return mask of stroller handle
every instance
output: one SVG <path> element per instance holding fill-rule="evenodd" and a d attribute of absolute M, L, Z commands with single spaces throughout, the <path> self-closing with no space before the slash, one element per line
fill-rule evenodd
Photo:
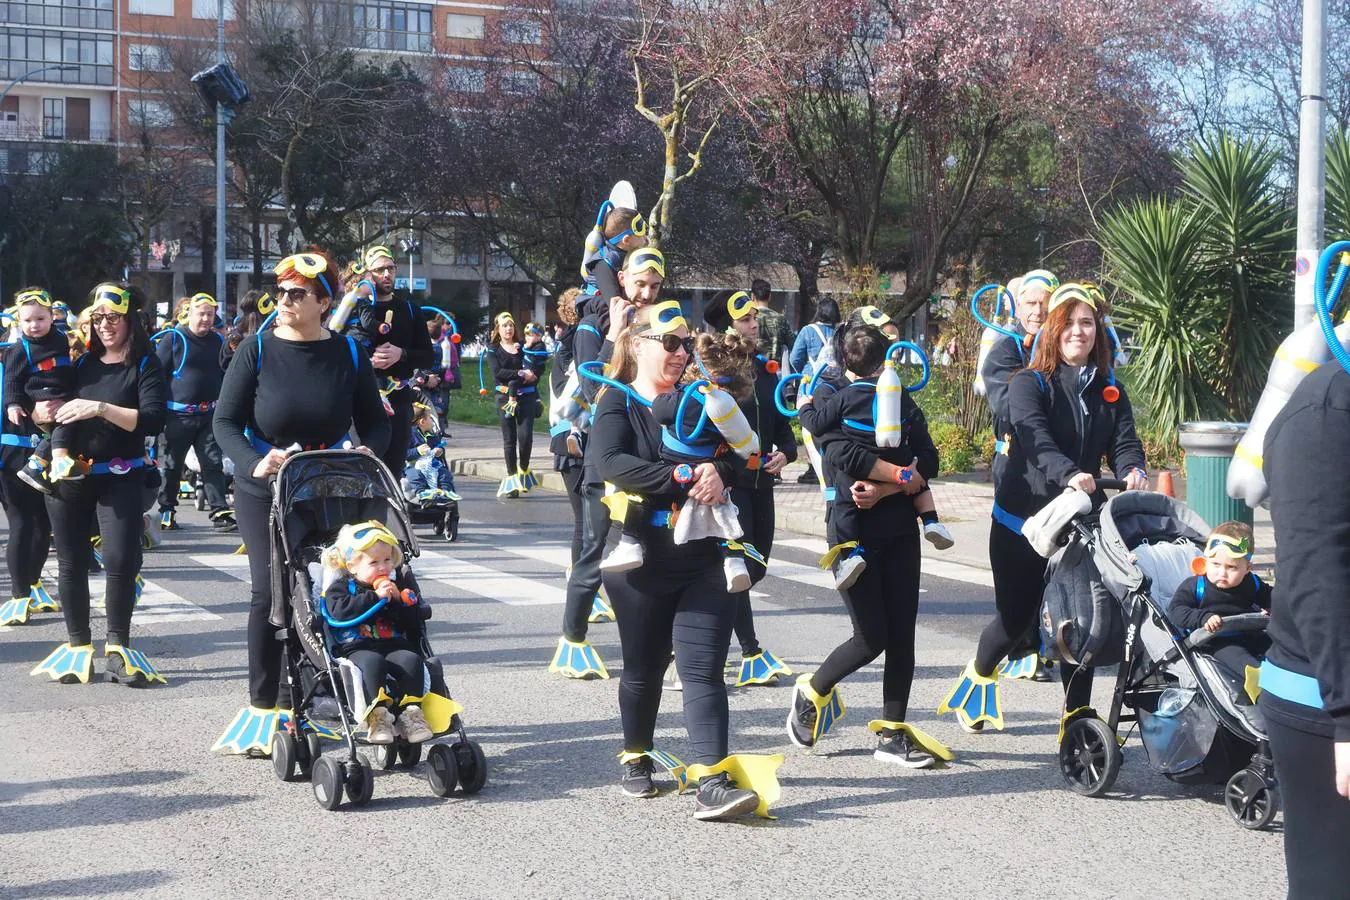
<path fill-rule="evenodd" d="M 1214 638 L 1237 632 L 1243 633 L 1262 632 L 1267 630 L 1269 623 L 1269 616 L 1264 613 L 1250 613 L 1233 616 L 1223 617 L 1221 627 L 1219 632 L 1212 633 L 1202 628 L 1197 629 L 1188 636 L 1185 641 L 1186 646 L 1191 649 L 1200 648 Z"/>
<path fill-rule="evenodd" d="M 1111 490 L 1121 492 L 1127 490 L 1127 485 L 1124 480 L 1116 479 L 1105 479 L 1099 478 L 1095 480 L 1095 486 L 1096 490 Z"/>

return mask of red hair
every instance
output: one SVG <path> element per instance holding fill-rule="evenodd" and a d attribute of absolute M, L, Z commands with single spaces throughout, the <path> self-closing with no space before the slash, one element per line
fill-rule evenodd
<path fill-rule="evenodd" d="M 326 267 L 317 278 L 308 278 L 302 275 L 295 269 L 292 261 L 294 257 L 286 257 L 276 272 L 276 281 L 291 280 L 304 282 L 312 287 L 318 297 L 322 298 L 337 299 L 342 290 L 342 281 L 341 274 L 331 257 L 321 249 L 313 248 L 298 254 L 318 257 L 325 261 Z"/>

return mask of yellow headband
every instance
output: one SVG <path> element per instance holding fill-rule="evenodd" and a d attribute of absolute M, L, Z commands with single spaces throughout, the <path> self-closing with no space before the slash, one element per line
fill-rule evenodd
<path fill-rule="evenodd" d="M 494 320 L 494 326 L 499 328 L 504 323 L 509 322 L 514 325 L 515 321 L 513 315 L 509 312 L 503 312 L 498 314 Z"/>
<path fill-rule="evenodd" d="M 24 305 L 35 304 L 51 309 L 55 304 L 47 290 L 38 289 L 23 291 L 17 295 L 14 308 L 16 310 Z"/>
<path fill-rule="evenodd" d="M 115 284 L 105 283 L 96 287 L 94 291 L 94 298 L 89 307 L 90 310 L 101 306 L 125 315 L 130 311 L 131 296 L 129 292 Z"/>
<path fill-rule="evenodd" d="M 374 261 L 381 258 L 388 258 L 391 262 L 395 259 L 393 254 L 389 248 L 381 245 L 376 245 L 367 249 L 363 257 L 364 267 L 367 269 L 373 268 Z"/>
<path fill-rule="evenodd" d="M 1090 306 L 1093 310 L 1097 310 L 1098 304 L 1092 290 L 1082 284 L 1070 282 L 1059 287 L 1054 291 L 1050 298 L 1047 312 L 1051 312 L 1066 302 L 1083 302 Z"/>
<path fill-rule="evenodd" d="M 374 519 L 360 524 L 343 526 L 335 543 L 344 560 L 350 561 L 356 553 L 368 550 L 376 543 L 383 543 L 397 550 L 401 550 L 398 539 L 386 526 Z"/>
<path fill-rule="evenodd" d="M 664 279 L 666 271 L 664 255 L 658 250 L 651 248 L 645 248 L 629 254 L 625 266 L 625 271 L 634 274 L 649 270 L 654 272 Z"/>
<path fill-rule="evenodd" d="M 727 299 L 727 312 L 733 320 L 739 320 L 744 317 L 754 308 L 751 296 L 747 292 L 739 291 Z"/>
<path fill-rule="evenodd" d="M 1016 299 L 1020 300 L 1027 291 L 1032 288 L 1039 288 L 1053 294 L 1060 286 L 1060 281 L 1053 273 L 1043 269 L 1029 271 L 1022 277 L 1015 293 Z"/>
<path fill-rule="evenodd" d="M 683 314 L 682 307 L 678 301 L 668 300 L 654 305 L 650 308 L 648 332 L 659 335 L 673 332 L 682 327 L 688 329 L 688 323 Z"/>
<path fill-rule="evenodd" d="M 187 308 L 204 305 L 214 308 L 218 307 L 217 301 L 210 295 L 203 292 L 192 295 Z"/>

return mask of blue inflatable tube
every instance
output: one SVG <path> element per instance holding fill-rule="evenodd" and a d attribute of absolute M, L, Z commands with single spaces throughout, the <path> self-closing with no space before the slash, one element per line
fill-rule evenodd
<path fill-rule="evenodd" d="M 1350 253 L 1350 241 L 1339 241 L 1330 245 L 1322 252 L 1317 265 L 1314 287 L 1314 307 L 1321 329 L 1332 355 L 1343 368 L 1350 372 L 1350 355 L 1342 345 L 1336 335 L 1333 314 L 1350 271 L 1350 259 L 1343 256 Z M 1326 286 L 1327 276 L 1333 261 L 1342 256 L 1329 292 Z"/>
<path fill-rule="evenodd" d="M 980 312 L 979 307 L 980 298 L 987 292 L 993 290 L 998 292 L 995 309 L 996 317 L 1002 314 L 1003 302 L 1007 301 L 1010 315 L 1015 315 L 1015 302 L 1011 295 L 1003 285 L 997 284 L 988 284 L 977 290 L 971 300 L 971 311 L 974 318 L 983 326 L 1020 342 L 1020 337 L 1014 332 L 985 319 Z"/>
<path fill-rule="evenodd" d="M 922 369 L 922 375 L 919 381 L 913 386 L 906 386 L 905 390 L 912 394 L 923 390 L 929 382 L 931 375 L 931 368 L 929 360 L 922 348 L 910 341 L 898 341 L 891 344 L 886 353 L 886 358 L 890 359 L 899 351 L 908 349 L 915 353 L 919 358 Z"/>

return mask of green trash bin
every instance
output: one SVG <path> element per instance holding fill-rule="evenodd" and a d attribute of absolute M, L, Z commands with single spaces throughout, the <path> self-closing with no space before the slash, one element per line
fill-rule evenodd
<path fill-rule="evenodd" d="M 1186 504 L 1213 527 L 1224 521 L 1236 520 L 1252 525 L 1254 511 L 1243 502 L 1229 497 L 1226 490 L 1227 472 L 1237 446 L 1247 430 L 1247 423 L 1207 422 L 1183 423 L 1179 429 L 1179 442 L 1185 454 Z"/>

